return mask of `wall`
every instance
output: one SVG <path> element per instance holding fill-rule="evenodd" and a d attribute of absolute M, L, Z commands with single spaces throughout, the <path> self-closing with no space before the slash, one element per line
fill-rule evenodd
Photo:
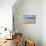
<path fill-rule="evenodd" d="M 24 1 L 20 4 L 19 2 L 20 6 L 19 4 L 16 8 L 15 6 L 17 5 L 14 5 L 15 8 L 13 9 L 15 22 L 14 21 L 15 27 L 16 30 L 17 28 L 18 32 L 22 32 L 25 39 L 28 38 L 26 39 L 31 39 L 35 41 L 36 45 L 37 46 L 41 46 L 41 1 L 39 0 L 34 0 L 36 1 L 32 0 L 22 0 Z M 36 15 L 36 24 L 23 24 L 23 15 Z"/>
<path fill-rule="evenodd" d="M 41 3 L 41 8 L 42 6 L 41 11 L 41 28 L 42 26 L 41 31 L 41 36 L 42 40 L 41 38 L 42 42 L 42 46 L 46 46 L 46 0 L 42 0 Z"/>
<path fill-rule="evenodd" d="M 46 10 L 45 9 L 46 9 L 46 5 L 45 4 L 46 1 L 45 0 L 36 0 L 34 1 L 34 0 L 26 0 L 21 2 L 21 3 L 18 4 L 17 3 L 13 6 L 13 14 L 14 14 L 15 21 L 14 24 L 15 24 L 15 29 L 17 29 L 19 32 L 22 32 L 24 34 L 24 37 L 25 39 L 28 38 L 28 39 L 31 39 L 34 40 L 36 44 L 36 46 L 41 46 L 42 43 L 42 46 L 46 46 L 46 36 L 45 35 L 46 35 L 46 31 L 45 32 L 46 28 L 45 28 L 46 26 L 45 25 L 46 25 L 45 17 L 46 18 L 45 14 L 46 15 L 46 13 L 45 12 Z M 33 14 L 33 15 L 36 15 L 36 24 L 23 24 L 23 15 L 32 15 Z M 18 6 L 16 7 L 16 6 Z M 27 2 L 28 2 L 28 3 Z M 16 5 L 17 4 L 17 5 Z M 44 31 L 43 30 L 44 30 Z"/>

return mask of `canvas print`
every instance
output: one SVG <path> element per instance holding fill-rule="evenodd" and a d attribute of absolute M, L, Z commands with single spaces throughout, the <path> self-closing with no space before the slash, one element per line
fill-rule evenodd
<path fill-rule="evenodd" d="M 24 18 L 23 21 L 24 24 L 35 24 L 36 22 L 36 15 L 24 15 L 23 18 Z"/>

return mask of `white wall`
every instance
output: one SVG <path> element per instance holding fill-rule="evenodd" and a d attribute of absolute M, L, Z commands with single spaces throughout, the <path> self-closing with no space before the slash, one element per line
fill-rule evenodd
<path fill-rule="evenodd" d="M 16 5 L 14 5 L 14 8 L 13 7 L 14 15 L 15 15 L 15 29 L 17 29 L 19 32 L 22 32 L 24 35 L 25 38 L 27 37 L 28 39 L 33 39 L 36 42 L 37 45 L 36 46 L 41 46 L 40 44 L 42 43 L 42 46 L 46 46 L 46 44 L 45 44 L 46 42 L 45 41 L 46 39 L 45 39 L 46 37 L 45 37 L 46 33 L 45 33 L 46 31 L 45 31 L 46 29 L 45 29 L 45 24 L 44 23 L 45 23 L 45 18 L 46 18 L 46 16 L 45 16 L 46 14 L 45 14 L 45 6 L 46 4 L 45 4 L 45 0 L 35 0 L 35 1 L 34 0 L 24 0 L 24 2 L 19 5 L 18 5 L 18 7 L 15 7 Z M 23 24 L 23 15 L 36 15 L 36 24 Z M 27 35 L 27 34 L 29 34 Z M 44 31 L 43 30 L 44 30 Z M 44 37 L 44 38 L 43 38 Z M 44 39 L 44 40 L 43 39 Z"/>
<path fill-rule="evenodd" d="M 41 11 L 41 25 L 42 23 L 41 28 L 42 26 L 41 34 L 42 42 L 42 46 L 46 46 L 46 0 L 42 0 L 41 4 L 42 2 L 41 8 L 42 6 Z"/>
<path fill-rule="evenodd" d="M 6 27 L 10 29 L 12 28 L 12 7 L 16 1 L 17 0 L 0 0 L 0 27 Z"/>
<path fill-rule="evenodd" d="M 15 11 L 15 9 L 14 8 L 15 12 L 14 11 L 15 15 L 14 13 L 15 19 L 15 27 L 18 31 L 23 33 L 25 38 L 28 37 L 26 38 L 34 40 L 37 45 L 38 46 L 40 46 L 41 38 L 41 33 L 40 35 L 41 29 L 41 17 L 40 19 L 41 15 L 40 12 L 41 14 L 41 4 L 40 0 L 34 0 L 36 1 L 32 0 L 24 0 L 23 3 L 22 3 L 19 5 L 18 6 Z M 23 15 L 36 15 L 36 24 L 23 24 Z"/>

